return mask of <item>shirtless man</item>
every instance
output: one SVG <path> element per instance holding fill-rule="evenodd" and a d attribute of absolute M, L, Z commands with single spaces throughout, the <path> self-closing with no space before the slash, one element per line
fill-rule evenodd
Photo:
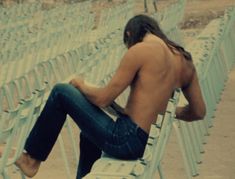
<path fill-rule="evenodd" d="M 176 117 L 182 120 L 189 121 L 203 119 L 206 110 L 200 88 L 196 71 L 190 54 L 177 44 L 169 40 L 160 29 L 157 22 L 153 19 L 144 15 L 137 15 L 129 20 L 124 31 L 124 42 L 128 49 L 122 60 L 116 72 L 108 84 L 104 87 L 100 88 L 89 86 L 80 78 L 76 78 L 71 80 L 70 84 L 57 84 L 53 89 L 44 108 L 28 138 L 25 147 L 26 152 L 16 161 L 16 165 L 22 170 L 25 175 L 32 177 L 37 173 L 41 162 L 45 160 L 49 154 L 64 123 L 67 113 L 71 116 L 81 130 L 80 141 L 80 156 L 77 174 L 77 179 L 81 178 L 89 172 L 93 163 L 100 157 L 102 149 L 106 153 L 120 159 L 136 159 L 142 156 L 144 151 L 148 136 L 150 125 L 155 122 L 157 114 L 165 112 L 167 103 L 173 92 L 177 88 L 181 88 L 188 102 L 187 106 L 177 108 Z M 128 101 L 122 112 L 118 112 L 119 116 L 115 122 L 99 108 L 110 106 L 116 106 L 114 100 L 129 86 L 131 88 Z"/>

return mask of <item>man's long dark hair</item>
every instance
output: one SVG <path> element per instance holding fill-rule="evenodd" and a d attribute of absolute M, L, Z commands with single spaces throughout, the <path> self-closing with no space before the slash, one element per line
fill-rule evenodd
<path fill-rule="evenodd" d="M 123 39 L 125 45 L 129 48 L 139 42 L 142 42 L 143 39 L 147 33 L 151 33 L 157 36 L 163 40 L 171 51 L 174 53 L 174 50 L 172 49 L 176 49 L 179 53 L 183 55 L 186 60 L 192 60 L 191 54 L 184 49 L 183 47 L 176 43 L 168 39 L 159 26 L 157 21 L 151 17 L 150 17 L 146 15 L 136 15 L 128 21 L 124 30 Z M 129 36 L 128 34 L 129 32 Z"/>

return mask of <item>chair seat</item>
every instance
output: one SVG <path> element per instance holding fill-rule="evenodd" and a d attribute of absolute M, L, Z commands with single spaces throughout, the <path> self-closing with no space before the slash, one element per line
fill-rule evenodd
<path fill-rule="evenodd" d="M 102 179 L 119 179 L 123 178 L 128 179 L 136 178 L 136 175 L 141 175 L 144 171 L 144 169 L 145 165 L 141 164 L 142 163 L 138 160 L 123 160 L 112 158 L 111 159 L 109 155 L 104 154 L 104 156 L 95 162 L 95 163 L 92 168 L 92 172 L 85 177 L 83 178 L 86 179 L 90 179 L 97 178 L 95 179 L 102 177 Z"/>

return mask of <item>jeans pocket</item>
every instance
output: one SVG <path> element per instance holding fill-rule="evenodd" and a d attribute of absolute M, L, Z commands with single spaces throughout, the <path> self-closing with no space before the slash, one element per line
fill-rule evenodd
<path fill-rule="evenodd" d="M 148 134 L 140 128 L 127 116 L 122 116 L 116 120 L 115 126 L 113 129 L 112 133 L 109 138 L 109 140 L 106 140 L 104 151 L 106 153 L 120 159 L 124 159 L 133 160 L 142 157 L 144 151 L 148 136 Z"/>
<path fill-rule="evenodd" d="M 132 134 L 129 135 L 122 138 L 123 137 L 117 137 L 113 139 L 116 139 L 110 142 L 106 141 L 104 146 L 103 151 L 109 155 L 119 159 L 131 160 L 135 160 L 142 157 L 145 149 L 145 145 L 141 139 L 136 135 L 132 133 Z"/>

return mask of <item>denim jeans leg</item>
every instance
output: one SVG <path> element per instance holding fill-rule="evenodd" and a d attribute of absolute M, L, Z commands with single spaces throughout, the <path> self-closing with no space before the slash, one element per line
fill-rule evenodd
<path fill-rule="evenodd" d="M 29 136 L 26 142 L 25 149 L 30 155 L 36 159 L 43 161 L 47 158 L 61 130 L 66 119 L 66 116 L 68 113 L 83 132 L 89 140 L 95 142 L 95 144 L 101 148 L 104 144 L 106 138 L 112 130 L 112 126 L 114 125 L 114 121 L 98 107 L 90 103 L 83 95 L 80 91 L 71 85 L 67 84 L 57 84 L 53 88 L 44 108 L 40 115 Z"/>
<path fill-rule="evenodd" d="M 77 175 L 76 179 L 80 179 L 90 172 L 91 168 L 95 161 L 100 158 L 102 153 L 101 149 L 100 149 L 92 142 L 84 136 L 82 132 L 80 134 L 80 155 L 78 167 L 77 171 Z"/>
<path fill-rule="evenodd" d="M 66 113 L 64 110 L 60 110 L 60 104 L 56 95 L 56 89 L 54 88 L 51 92 L 50 96 L 49 96 L 45 105 L 35 124 L 30 133 L 26 141 L 25 148 L 26 151 L 34 158 L 41 161 L 45 161 L 53 147 L 60 132 L 66 119 Z"/>
<path fill-rule="evenodd" d="M 26 142 L 25 149 L 33 158 L 43 161 L 47 158 L 61 130 L 66 119 L 66 115 L 69 114 L 82 132 L 83 137 L 81 137 L 81 158 L 78 170 L 78 177 L 85 175 L 90 169 L 95 160 L 99 158 L 102 150 L 108 154 L 118 158 L 135 159 L 141 155 L 145 145 L 140 140 L 135 131 L 137 127 L 135 123 L 134 124 L 128 116 L 120 118 L 116 122 L 98 107 L 89 102 L 83 94 L 77 89 L 71 85 L 67 84 L 56 84 L 54 87 L 48 99 L 44 108 L 32 130 Z"/>

